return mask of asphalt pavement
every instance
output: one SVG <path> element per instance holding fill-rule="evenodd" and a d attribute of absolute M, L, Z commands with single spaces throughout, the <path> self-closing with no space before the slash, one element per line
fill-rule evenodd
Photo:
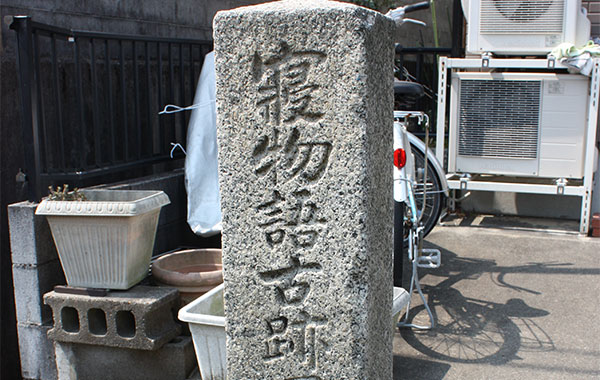
<path fill-rule="evenodd" d="M 435 315 L 437 326 L 428 332 L 411 329 L 397 330 L 394 339 L 394 379 L 545 379 L 600 379 L 600 238 L 583 237 L 577 233 L 578 223 L 573 221 L 475 216 L 456 218 L 436 227 L 426 239 L 427 246 L 440 249 L 442 253 L 442 265 L 439 269 L 421 270 L 421 284 Z M 410 320 L 423 324 L 428 324 L 427 315 L 417 295 L 413 295 Z"/>

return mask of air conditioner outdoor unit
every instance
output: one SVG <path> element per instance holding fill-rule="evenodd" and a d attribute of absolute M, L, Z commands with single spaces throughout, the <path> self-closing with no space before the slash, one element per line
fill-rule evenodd
<path fill-rule="evenodd" d="M 584 168 L 586 123 L 589 98 L 589 78 L 579 75 L 544 73 L 514 73 L 456 72 L 452 74 L 450 109 L 448 172 L 490 174 L 525 177 L 566 178 L 583 178 Z"/>
<path fill-rule="evenodd" d="M 587 17 L 587 12 L 581 5 L 581 0 L 462 0 L 463 11 L 467 20 L 467 32 L 466 49 L 468 53 L 481 54 L 486 52 L 510 55 L 546 55 L 555 47 L 564 42 L 570 42 L 577 46 L 584 45 L 590 37 L 590 22 Z"/>

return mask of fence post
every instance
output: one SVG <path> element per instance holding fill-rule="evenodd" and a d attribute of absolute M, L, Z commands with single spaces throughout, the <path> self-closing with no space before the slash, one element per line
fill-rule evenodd
<path fill-rule="evenodd" d="M 460 0 L 454 0 L 452 8 L 452 46 L 451 57 L 460 57 L 463 53 L 462 47 L 463 35 L 463 12 Z"/>
<path fill-rule="evenodd" d="M 14 16 L 10 25 L 10 28 L 16 31 L 18 47 L 17 56 L 17 65 L 19 72 L 19 77 L 21 101 L 21 123 L 23 139 L 24 165 L 25 179 L 27 186 L 27 192 L 28 200 L 33 201 L 38 201 L 41 197 L 41 189 L 39 188 L 40 172 L 41 168 L 40 165 L 38 105 L 37 101 L 38 91 L 33 62 L 33 57 L 32 38 L 33 32 L 31 16 Z"/>

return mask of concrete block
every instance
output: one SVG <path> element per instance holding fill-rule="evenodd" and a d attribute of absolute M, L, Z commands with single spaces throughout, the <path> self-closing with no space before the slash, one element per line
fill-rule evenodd
<path fill-rule="evenodd" d="M 171 203 L 163 207 L 160 214 L 157 228 L 153 256 L 168 251 L 181 245 L 184 231 L 189 229 L 187 222 L 187 197 L 184 185 L 184 174 L 183 170 L 176 170 L 164 174 L 142 178 L 137 180 L 112 185 L 108 188 L 120 190 L 163 190 L 169 197 Z"/>
<path fill-rule="evenodd" d="M 41 325 L 52 321 L 52 313 L 50 308 L 44 305 L 43 295 L 51 290 L 57 285 L 66 283 L 63 270 L 58 259 L 38 266 L 13 265 L 12 271 L 13 275 L 14 293 L 17 321 L 22 323 L 35 324 Z"/>
<path fill-rule="evenodd" d="M 54 348 L 52 343 L 47 337 L 47 333 L 52 325 L 39 325 L 18 323 L 17 328 L 21 366 L 21 371 L 23 379 L 50 380 L 56 379 L 57 375 L 54 357 Z"/>
<path fill-rule="evenodd" d="M 186 219 L 186 201 L 187 197 L 185 192 L 184 183 L 184 174 L 182 170 L 178 170 L 160 175 L 146 177 L 136 180 L 110 186 L 109 189 L 122 190 L 161 190 L 165 192 L 171 201 L 170 204 L 162 208 L 159 220 L 159 225 L 170 223 L 182 219 Z"/>
<path fill-rule="evenodd" d="M 11 255 L 13 264 L 38 265 L 58 259 L 56 250 L 49 226 L 46 220 L 45 216 L 36 216 L 35 211 L 38 203 L 26 202 L 21 202 L 8 206 L 10 240 L 11 248 Z"/>
<path fill-rule="evenodd" d="M 194 2 L 189 1 L 185 2 L 181 1 L 175 7 L 174 18 L 175 16 L 174 22 L 179 23 L 185 25 L 192 25 L 196 24 L 205 25 L 207 26 L 212 24 L 212 19 L 207 19 L 206 14 L 206 10 L 208 7 L 206 3 L 201 6 Z"/>
<path fill-rule="evenodd" d="M 187 380 L 202 380 L 199 369 L 197 368 L 188 376 Z"/>
<path fill-rule="evenodd" d="M 186 228 L 190 229 L 185 218 L 176 222 L 160 225 L 157 229 L 153 256 L 155 255 L 169 251 L 182 245 L 184 238 L 184 232 Z"/>
<path fill-rule="evenodd" d="M 45 302 L 52 307 L 54 318 L 54 328 L 48 332 L 49 338 L 55 341 L 147 350 L 156 350 L 181 333 L 181 326 L 176 323 L 175 315 L 179 302 L 179 297 L 176 289 L 145 286 L 140 285 L 126 291 L 111 291 L 104 297 L 59 293 L 52 291 L 44 296 Z"/>
<path fill-rule="evenodd" d="M 185 380 L 197 366 L 192 340 L 189 336 L 178 336 L 159 349 L 152 351 L 62 342 L 55 342 L 56 364 L 59 380 L 74 380 L 78 379 L 93 380 L 117 379 L 138 380 L 162 380 L 166 379 L 173 380 Z"/>
<path fill-rule="evenodd" d="M 223 252 L 227 348 L 227 377 L 233 379 L 387 380 L 392 378 L 392 331 L 389 318 L 392 305 L 392 136 L 393 22 L 379 13 L 342 2 L 288 0 L 218 13 L 214 21 L 220 190 L 223 216 Z"/>

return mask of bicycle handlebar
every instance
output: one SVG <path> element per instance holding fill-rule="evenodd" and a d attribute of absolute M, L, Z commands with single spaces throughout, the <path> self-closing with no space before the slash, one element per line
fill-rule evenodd
<path fill-rule="evenodd" d="M 413 4 L 405 6 L 404 8 L 404 12 L 406 13 L 410 13 L 416 11 L 424 9 L 428 9 L 430 6 L 430 1 L 424 1 L 422 2 Z"/>

